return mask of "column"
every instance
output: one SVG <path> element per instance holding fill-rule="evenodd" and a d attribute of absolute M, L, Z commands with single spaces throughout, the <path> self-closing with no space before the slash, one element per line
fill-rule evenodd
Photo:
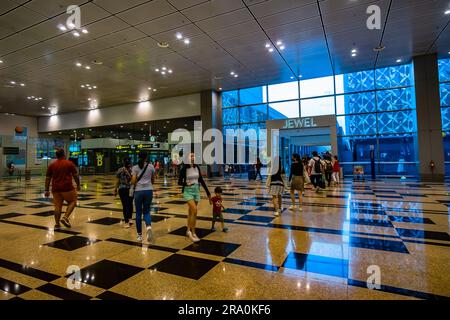
<path fill-rule="evenodd" d="M 434 182 L 443 182 L 445 177 L 445 170 L 441 115 L 440 102 L 439 79 L 437 54 L 431 54 L 414 57 L 415 92 L 416 96 L 417 132 L 417 141 L 419 165 L 419 174 L 421 181 Z M 432 160 L 436 165 L 433 171 L 429 168 Z"/>
<path fill-rule="evenodd" d="M 222 100 L 221 93 L 211 90 L 201 92 L 201 112 L 202 130 L 202 134 L 207 130 L 212 128 L 222 130 Z M 222 176 L 222 166 L 217 164 L 208 166 L 208 177 Z M 206 149 L 205 148 L 210 142 L 202 142 L 202 150 Z"/>

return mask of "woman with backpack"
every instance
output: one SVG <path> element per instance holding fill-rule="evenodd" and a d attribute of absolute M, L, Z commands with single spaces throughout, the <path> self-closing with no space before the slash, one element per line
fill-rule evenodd
<path fill-rule="evenodd" d="M 324 158 L 324 164 L 325 162 L 324 169 L 325 178 L 328 184 L 328 187 L 332 186 L 331 185 L 333 169 L 333 166 L 331 156 L 329 153 L 327 153 Z"/>
<path fill-rule="evenodd" d="M 116 174 L 116 182 L 113 194 L 115 198 L 118 194 L 122 204 L 123 209 L 124 223 L 124 228 L 129 228 L 132 224 L 131 220 L 133 211 L 133 199 L 130 195 L 131 182 L 132 178 L 132 164 L 130 158 L 125 158 L 123 162 L 123 167 L 118 170 Z"/>
<path fill-rule="evenodd" d="M 136 218 L 137 240 L 142 242 L 142 214 L 145 220 L 147 241 L 151 242 L 153 240 L 153 236 L 151 224 L 150 207 L 152 203 L 153 195 L 153 185 L 155 181 L 155 168 L 150 163 L 147 158 L 147 153 L 141 152 L 139 155 L 138 165 L 135 165 L 132 169 L 132 178 L 131 183 L 132 187 L 130 190 L 130 196 L 134 196 L 136 211 Z"/>
<path fill-rule="evenodd" d="M 187 231 L 186 236 L 193 242 L 199 242 L 200 238 L 196 234 L 195 228 L 198 210 L 198 204 L 200 201 L 200 185 L 203 187 L 211 204 L 211 194 L 208 189 L 206 184 L 202 176 L 200 168 L 195 163 L 195 154 L 191 152 L 190 157 L 190 163 L 183 166 L 180 172 L 180 175 L 178 183 L 182 188 L 183 196 L 187 203 L 188 207 L 188 212 Z"/>
<path fill-rule="evenodd" d="M 302 209 L 303 198 L 304 186 L 305 182 L 304 181 L 304 170 L 303 163 L 301 159 L 299 154 L 292 154 L 292 161 L 290 169 L 290 174 L 289 178 L 291 199 L 292 204 L 289 208 L 290 211 L 293 211 L 297 209 L 295 199 L 295 192 L 297 191 L 299 198 L 299 205 L 298 209 L 301 213 Z"/>

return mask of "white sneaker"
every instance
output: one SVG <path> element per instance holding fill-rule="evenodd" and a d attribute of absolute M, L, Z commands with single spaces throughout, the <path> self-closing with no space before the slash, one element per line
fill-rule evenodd
<path fill-rule="evenodd" d="M 290 211 L 294 211 L 298 208 L 294 205 L 291 205 L 289 208 Z"/>
<path fill-rule="evenodd" d="M 148 242 L 152 242 L 153 240 L 153 235 L 151 226 L 148 226 L 146 229 L 147 240 Z"/>
<path fill-rule="evenodd" d="M 280 213 L 279 211 L 275 211 L 274 216 L 277 217 L 281 214 Z"/>
<path fill-rule="evenodd" d="M 194 242 L 199 242 L 200 240 L 200 239 L 195 233 L 192 235 L 193 237 L 196 241 Z"/>
<path fill-rule="evenodd" d="M 199 240 L 199 239 L 194 237 L 191 231 L 187 231 L 187 232 L 186 236 L 193 242 L 198 242 Z"/>
<path fill-rule="evenodd" d="M 298 210 L 299 212 L 303 212 L 303 208 L 301 207 L 299 207 Z"/>
<path fill-rule="evenodd" d="M 128 229 L 126 228 L 130 228 L 130 224 L 128 223 L 124 223 L 123 228 Z"/>
<path fill-rule="evenodd" d="M 143 240 L 142 235 L 138 235 L 137 237 L 137 241 L 139 242 L 143 242 L 141 241 Z"/>

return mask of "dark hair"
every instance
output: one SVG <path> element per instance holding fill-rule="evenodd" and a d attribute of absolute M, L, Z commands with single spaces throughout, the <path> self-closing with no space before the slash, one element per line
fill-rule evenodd
<path fill-rule="evenodd" d="M 65 156 L 65 152 L 64 149 L 60 148 L 57 148 L 55 153 L 57 158 L 60 159 L 64 157 Z"/>
<path fill-rule="evenodd" d="M 129 158 L 125 158 L 124 157 L 123 162 L 124 167 L 127 167 L 131 165 L 131 159 Z"/>
<path fill-rule="evenodd" d="M 223 193 L 221 186 L 220 188 L 219 186 L 215 188 L 214 191 L 214 192 L 218 194 L 222 194 L 222 191 Z"/>
<path fill-rule="evenodd" d="M 301 158 L 299 154 L 293 154 L 292 156 L 297 162 L 301 162 Z"/>
<path fill-rule="evenodd" d="M 147 153 L 145 152 L 140 152 L 139 155 L 138 165 L 140 169 L 143 169 L 144 165 L 144 164 L 147 160 Z"/>
<path fill-rule="evenodd" d="M 313 157 L 318 157 L 318 152 L 317 151 L 313 151 L 312 153 Z"/>
<path fill-rule="evenodd" d="M 335 154 L 334 158 L 337 162 L 338 160 L 338 158 Z"/>

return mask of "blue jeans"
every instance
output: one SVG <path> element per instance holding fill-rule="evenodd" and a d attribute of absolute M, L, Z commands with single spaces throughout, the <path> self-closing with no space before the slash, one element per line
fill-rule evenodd
<path fill-rule="evenodd" d="M 142 214 L 144 215 L 144 219 L 147 227 L 152 225 L 151 224 L 150 207 L 152 202 L 153 192 L 152 190 L 146 190 L 142 191 L 137 191 L 134 195 L 135 199 L 136 215 L 136 228 L 138 234 L 142 234 Z"/>

